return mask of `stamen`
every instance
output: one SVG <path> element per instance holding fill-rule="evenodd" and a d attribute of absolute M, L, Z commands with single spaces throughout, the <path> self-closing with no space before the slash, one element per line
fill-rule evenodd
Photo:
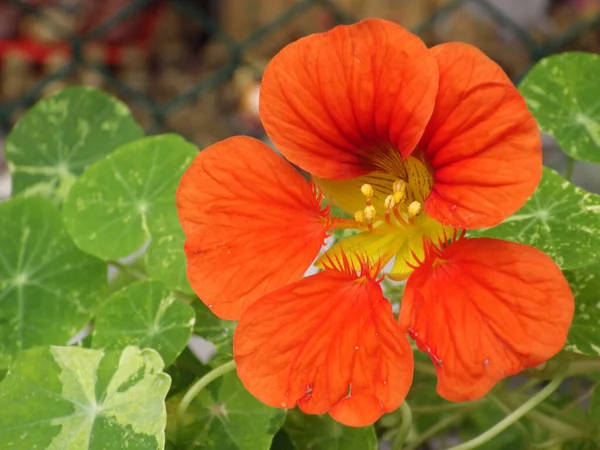
<path fill-rule="evenodd" d="M 359 210 L 360 211 L 356 211 L 354 215 L 356 222 L 360 223 L 358 224 L 363 224 L 365 221 L 365 216 L 364 212 Z"/>
<path fill-rule="evenodd" d="M 384 203 L 386 209 L 393 209 L 396 203 L 393 195 L 388 195 L 385 200 Z"/>
<path fill-rule="evenodd" d="M 372 230 L 373 226 L 372 225 L 374 220 L 376 216 L 376 210 L 374 206 L 370 205 L 369 205 L 365 207 L 364 212 L 364 216 L 366 220 L 367 224 L 369 230 Z"/>
<path fill-rule="evenodd" d="M 386 209 L 385 214 L 385 219 L 388 224 L 391 224 L 391 212 L 395 207 L 395 203 L 394 196 L 392 195 L 388 195 L 385 200 L 384 203 Z"/>
<path fill-rule="evenodd" d="M 398 180 L 393 183 L 393 192 L 395 204 L 399 204 L 401 203 L 406 199 L 407 187 L 405 182 L 401 180 Z"/>
<path fill-rule="evenodd" d="M 369 205 L 365 207 L 364 211 L 364 215 L 367 222 L 372 222 L 376 215 L 376 210 L 374 206 L 370 205 Z"/>
<path fill-rule="evenodd" d="M 361 191 L 362 193 L 365 197 L 366 204 L 369 205 L 371 200 L 374 195 L 374 190 L 373 188 L 370 184 L 366 183 L 361 186 Z"/>
<path fill-rule="evenodd" d="M 400 223 L 402 225 L 408 225 L 408 223 L 401 214 L 398 210 L 398 209 L 396 206 L 393 210 L 394 214 L 396 218 Z"/>
<path fill-rule="evenodd" d="M 407 210 L 409 218 L 413 218 L 421 212 L 421 207 L 422 209 L 421 203 L 417 202 L 418 201 L 414 201 L 408 205 Z"/>

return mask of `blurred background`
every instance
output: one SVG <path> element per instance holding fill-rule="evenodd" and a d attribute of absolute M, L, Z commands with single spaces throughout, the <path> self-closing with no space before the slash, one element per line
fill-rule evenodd
<path fill-rule="evenodd" d="M 276 52 L 291 41 L 308 34 L 327 30 L 339 23 L 349 23 L 368 17 L 381 17 L 400 23 L 417 33 L 430 46 L 449 41 L 462 41 L 476 45 L 500 64 L 517 84 L 536 61 L 550 54 L 572 50 L 600 52 L 600 0 L 0 0 L 0 200 L 10 195 L 10 180 L 3 154 L 3 141 L 12 126 L 26 110 L 40 98 L 71 84 L 84 84 L 104 89 L 126 102 L 148 133 L 178 132 L 202 148 L 232 135 L 243 134 L 264 137 L 257 113 L 259 84 L 264 67 Z M 600 192 L 600 177 L 592 166 L 576 163 L 573 182 L 590 190 Z M 544 163 L 561 171 L 566 160 L 553 141 L 545 136 Z"/>

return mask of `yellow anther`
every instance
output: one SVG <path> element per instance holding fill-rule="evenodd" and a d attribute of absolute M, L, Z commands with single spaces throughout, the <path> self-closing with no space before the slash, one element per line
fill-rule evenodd
<path fill-rule="evenodd" d="M 361 190 L 362 194 L 366 197 L 367 200 L 369 200 L 373 197 L 374 193 L 374 189 L 373 188 L 370 184 L 366 183 L 361 186 Z"/>
<path fill-rule="evenodd" d="M 395 207 L 396 203 L 395 200 L 394 195 L 388 195 L 385 200 L 384 203 L 386 209 L 389 210 L 390 210 Z"/>
<path fill-rule="evenodd" d="M 370 205 L 365 207 L 364 212 L 364 216 L 367 222 L 372 222 L 374 219 L 376 215 L 376 210 L 374 206 Z"/>
<path fill-rule="evenodd" d="M 413 201 L 413 202 L 409 204 L 407 209 L 408 215 L 411 218 L 419 214 L 421 210 L 422 204 L 416 201 Z"/>
<path fill-rule="evenodd" d="M 402 192 L 395 192 L 393 198 L 394 196 L 394 200 L 395 204 L 399 204 L 403 202 L 405 199 L 405 194 L 404 196 Z"/>
<path fill-rule="evenodd" d="M 393 183 L 393 193 L 395 205 L 403 202 L 406 198 L 406 184 L 404 181 L 398 180 Z"/>
<path fill-rule="evenodd" d="M 359 222 L 357 223 L 361 224 L 365 222 L 365 216 L 364 212 L 359 210 L 360 211 L 356 211 L 354 215 L 356 222 Z"/>

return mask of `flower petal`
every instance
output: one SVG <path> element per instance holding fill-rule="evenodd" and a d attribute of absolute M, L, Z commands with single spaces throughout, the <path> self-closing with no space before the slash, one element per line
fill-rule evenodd
<path fill-rule="evenodd" d="M 383 268 L 392 258 L 396 257 L 392 267 L 386 276 L 395 281 L 405 280 L 418 264 L 418 260 L 423 258 L 424 252 L 424 241 L 445 241 L 454 235 L 455 230 L 449 227 L 445 227 L 425 215 L 413 218 L 413 223 L 402 228 L 391 226 L 381 221 L 377 223 L 372 231 L 365 231 L 337 242 L 316 261 L 315 265 L 320 268 L 327 266 L 329 260 L 338 260 L 345 255 L 355 271 L 359 271 L 366 257 L 371 265 L 380 264 Z"/>
<path fill-rule="evenodd" d="M 318 253 L 324 241 L 327 230 L 328 219 L 314 190 L 293 167 L 262 142 L 248 137 L 235 137 L 219 142 L 199 153 L 182 178 L 177 194 L 177 201 L 179 216 L 186 238 L 187 273 L 191 285 L 200 298 L 221 318 L 236 320 L 244 309 L 256 299 L 273 290 L 301 278 Z"/>
<path fill-rule="evenodd" d="M 471 239 L 462 238 L 443 249 L 437 257 L 432 257 L 415 270 L 408 280 L 403 297 L 399 321 L 402 329 L 409 332 L 421 350 L 428 352 L 436 367 L 438 378 L 437 391 L 443 397 L 452 401 L 467 401 L 482 397 L 501 379 L 546 361 L 563 348 L 574 311 L 574 300 L 568 284 L 557 265 L 540 250 L 525 245 L 487 238 Z"/>
<path fill-rule="evenodd" d="M 374 422 L 384 413 L 396 409 L 404 399 L 412 381 L 413 360 L 410 345 L 394 319 L 390 303 L 383 296 L 380 286 L 374 279 L 344 271 L 329 269 L 269 294 L 257 301 L 244 312 L 237 326 L 234 337 L 234 353 L 239 377 L 250 392 L 263 402 L 275 407 L 292 408 L 297 404 L 305 413 L 322 414 L 328 411 L 334 419 L 348 426 L 365 426 Z"/>
<path fill-rule="evenodd" d="M 291 161 L 315 176 L 334 179 L 346 179 L 362 175 L 385 167 L 389 158 L 394 159 L 397 152 L 406 157 L 414 150 L 432 113 L 438 81 L 437 64 L 420 39 L 397 24 L 379 19 L 369 19 L 350 26 L 339 26 L 326 33 L 310 35 L 287 46 L 271 60 L 265 71 L 260 90 L 260 115 L 267 133 L 281 152 Z"/>
<path fill-rule="evenodd" d="M 524 100 L 500 67 L 477 49 L 467 44 L 450 43 L 432 47 L 431 52 L 438 61 L 440 77 L 435 109 L 419 147 L 423 149 L 433 170 L 434 182 L 433 189 L 425 204 L 426 212 L 441 223 L 455 227 L 470 229 L 495 226 L 519 209 L 533 193 L 541 178 L 542 163 L 541 142 L 537 125 Z"/>
<path fill-rule="evenodd" d="M 415 225 L 405 228 L 403 233 L 405 237 L 404 244 L 395 248 L 396 255 L 394 263 L 390 271 L 386 276 L 391 279 L 397 281 L 405 280 L 412 272 L 414 267 L 418 266 L 418 261 L 423 259 L 425 250 L 424 246 L 424 242 L 429 241 L 437 242 L 441 241 L 444 242 L 451 238 L 455 235 L 455 230 L 450 227 L 444 227 L 438 222 L 425 215 L 421 215 L 413 219 Z"/>

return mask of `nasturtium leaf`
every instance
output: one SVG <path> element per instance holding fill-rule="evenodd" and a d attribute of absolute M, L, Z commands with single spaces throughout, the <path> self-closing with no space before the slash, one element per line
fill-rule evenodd
<path fill-rule="evenodd" d="M 192 307 L 175 298 L 174 294 L 165 288 L 162 283 L 154 281 L 139 281 L 124 288 L 110 296 L 98 314 L 95 320 L 92 342 L 92 347 L 108 349 L 123 348 L 129 345 L 135 345 L 141 348 L 153 348 L 160 354 L 166 366 L 170 365 L 183 350 L 190 338 L 195 320 L 195 312 Z"/>
<path fill-rule="evenodd" d="M 225 375 L 200 393 L 188 407 L 184 421 L 178 432 L 177 448 L 188 449 L 204 449 L 209 450 L 216 449 L 239 450 L 269 450 L 273 437 L 281 427 L 285 419 L 285 411 L 268 406 L 255 399 L 244 387 L 234 371 Z"/>
<path fill-rule="evenodd" d="M 232 344 L 233 336 L 237 322 L 233 321 L 222 320 L 213 314 L 207 306 L 202 303 L 198 298 L 192 304 L 196 312 L 196 320 L 193 333 L 214 344 L 218 352 L 226 354 L 232 354 Z"/>
<path fill-rule="evenodd" d="M 574 270 L 565 272 L 565 276 L 569 282 L 575 298 L 575 312 L 573 321 L 570 328 L 566 346 L 567 350 L 581 354 L 599 356 L 600 354 L 600 264 L 597 263 L 592 265 Z"/>
<path fill-rule="evenodd" d="M 294 450 L 295 448 L 288 435 L 282 427 L 274 436 L 273 441 L 269 450 Z"/>
<path fill-rule="evenodd" d="M 526 76 L 519 88 L 542 130 L 554 136 L 565 153 L 574 158 L 590 162 L 600 162 L 600 89 L 597 82 L 600 77 L 600 56 L 592 53 L 570 52 L 550 56 L 541 60 Z"/>
<path fill-rule="evenodd" d="M 170 229 L 178 226 L 175 198 L 175 193 L 181 176 L 197 153 L 196 147 L 179 136 L 171 134 L 144 138 L 120 147 L 102 160 L 89 167 L 72 186 L 64 206 L 64 219 L 68 230 L 77 245 L 85 251 L 103 259 L 116 259 L 130 255 L 140 248 L 150 238 L 160 238 L 157 232 L 166 227 Z"/>
<path fill-rule="evenodd" d="M 22 117 L 9 134 L 6 141 L 6 155 L 12 176 L 12 194 L 33 194 L 46 196 L 58 203 L 62 202 L 73 182 L 89 165 L 97 161 L 121 145 L 139 139 L 144 133 L 134 120 L 129 110 L 123 103 L 103 92 L 89 87 L 70 87 L 56 94 L 41 100 Z"/>
<path fill-rule="evenodd" d="M 150 278 L 163 282 L 169 289 L 181 291 L 189 294 L 193 293 L 186 276 L 186 261 L 185 254 L 183 250 L 185 238 L 184 234 L 179 225 L 176 229 L 168 230 L 161 228 L 156 233 L 157 237 L 152 240 L 145 254 L 147 271 Z"/>
<path fill-rule="evenodd" d="M 73 244 L 65 229 L 59 212 L 48 200 L 38 197 L 23 197 L 0 203 L 0 367 L 5 367 L 19 351 L 34 346 L 48 344 L 63 345 L 85 326 L 99 305 L 102 293 L 106 288 L 107 269 L 105 263 L 82 252 Z"/>
<path fill-rule="evenodd" d="M 471 231 L 470 235 L 491 237 L 519 242 L 539 248 L 546 253 L 564 270 L 583 266 L 600 259 L 600 196 L 574 186 L 551 169 L 544 168 L 542 179 L 535 193 L 519 211 L 496 227 L 490 229 Z"/>
<path fill-rule="evenodd" d="M 115 450 L 120 449 L 141 450 L 162 449 L 164 445 L 164 430 L 166 422 L 166 410 L 164 401 L 171 379 L 162 372 L 163 364 L 159 355 L 152 349 L 141 350 L 135 347 L 128 347 L 120 351 L 107 351 L 87 349 L 76 347 L 38 347 L 23 352 L 15 361 L 5 379 L 0 384 L 0 410 L 6 412 L 0 415 L 0 440 L 2 447 L 18 450 L 42 449 L 51 450 Z"/>
<path fill-rule="evenodd" d="M 288 412 L 284 428 L 296 449 L 327 450 L 335 449 L 344 450 L 377 450 L 378 446 L 376 434 L 373 426 L 355 428 L 345 426 L 335 421 L 328 415 L 307 415 L 295 409 Z"/>

